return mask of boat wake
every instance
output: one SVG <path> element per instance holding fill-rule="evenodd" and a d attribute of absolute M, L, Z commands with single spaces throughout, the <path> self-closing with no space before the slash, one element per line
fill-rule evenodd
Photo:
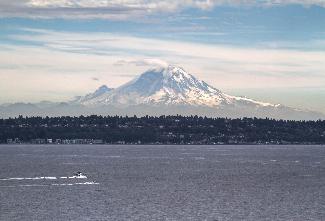
<path fill-rule="evenodd" d="M 54 186 L 66 186 L 83 185 L 99 185 L 99 183 L 91 181 L 92 182 L 75 183 L 64 183 L 56 184 L 58 183 L 46 184 L 30 184 L 14 185 L 0 186 L 1 187 L 6 187 L 10 188 L 15 187 L 37 187 Z"/>
<path fill-rule="evenodd" d="M 37 180 L 61 180 L 80 179 L 88 179 L 88 177 L 82 173 L 81 172 L 77 172 L 75 175 L 71 176 L 63 176 L 59 177 L 49 176 L 29 177 L 20 177 L 4 178 L 0 179 L 0 181 L 18 181 Z M 60 183 L 40 184 L 29 184 L 9 185 L 1 185 L 0 187 L 31 187 L 50 186 L 65 186 L 84 185 L 99 185 L 99 183 L 93 181 L 89 181 L 87 182 L 65 183 Z"/>

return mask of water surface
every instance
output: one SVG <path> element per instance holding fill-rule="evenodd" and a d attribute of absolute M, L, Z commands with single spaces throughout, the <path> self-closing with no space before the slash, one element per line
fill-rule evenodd
<path fill-rule="evenodd" d="M 166 146 L 136 146 L 56 145 L 0 145 L 0 220 L 212 220 L 325 220 L 325 146 Z M 85 172 L 87 179 L 63 179 L 73 175 L 78 171 Z"/>

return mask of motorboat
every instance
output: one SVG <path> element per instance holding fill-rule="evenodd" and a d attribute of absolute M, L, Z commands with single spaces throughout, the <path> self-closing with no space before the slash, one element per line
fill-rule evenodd
<path fill-rule="evenodd" d="M 81 172 L 79 170 L 74 176 L 74 178 L 82 179 L 86 179 L 88 177 Z"/>

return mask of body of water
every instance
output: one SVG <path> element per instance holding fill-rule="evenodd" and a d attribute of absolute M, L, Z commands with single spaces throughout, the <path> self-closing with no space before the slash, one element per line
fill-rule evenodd
<path fill-rule="evenodd" d="M 286 220 L 325 220 L 325 146 L 170 146 L 88 145 L 0 145 L 0 220 L 152 220 Z M 77 171 L 84 173 L 85 177 L 74 176 Z"/>

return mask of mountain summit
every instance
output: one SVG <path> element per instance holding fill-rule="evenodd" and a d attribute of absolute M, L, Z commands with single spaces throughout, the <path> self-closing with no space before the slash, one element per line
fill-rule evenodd
<path fill-rule="evenodd" d="M 171 65 L 165 68 L 161 68 L 151 69 L 145 72 L 131 81 L 113 90 L 109 90 L 97 96 L 94 96 L 93 99 L 89 99 L 89 95 L 80 99 L 80 104 L 87 105 L 103 105 L 126 106 L 143 104 L 156 105 L 186 105 L 197 106 L 218 107 L 218 106 L 243 103 L 256 106 L 260 105 L 264 107 L 269 106 L 275 107 L 278 105 L 254 101 L 255 100 L 239 97 L 231 96 L 224 93 L 203 81 L 199 80 L 181 68 Z"/>
<path fill-rule="evenodd" d="M 98 96 L 93 99 L 82 99 L 80 104 L 89 105 L 105 105 L 109 104 L 117 106 L 121 105 L 125 106 L 143 104 L 157 104 L 168 105 L 172 104 L 193 105 L 208 105 L 212 106 L 223 100 L 222 93 L 218 90 L 210 86 L 204 82 L 197 79 L 193 76 L 189 74 L 181 68 L 173 66 L 169 66 L 165 68 L 150 69 L 131 81 L 114 90 L 108 91 L 99 96 Z"/>
<path fill-rule="evenodd" d="M 0 113 L 4 117 L 10 117 L 20 115 L 58 116 L 67 115 L 73 115 L 73 116 L 94 114 L 109 115 L 136 115 L 140 116 L 147 115 L 195 115 L 213 117 L 228 117 L 232 118 L 245 117 L 251 117 L 299 120 L 310 120 L 325 119 L 324 115 L 320 113 L 292 108 L 282 105 L 262 102 L 247 98 L 228 95 L 203 81 L 199 80 L 180 67 L 168 66 L 167 67 L 151 69 L 143 73 L 129 82 L 117 88 L 113 89 L 103 85 L 94 92 L 83 96 L 76 97 L 73 101 L 65 103 L 54 103 L 45 105 L 41 104 L 17 104 L 0 106 Z"/>

